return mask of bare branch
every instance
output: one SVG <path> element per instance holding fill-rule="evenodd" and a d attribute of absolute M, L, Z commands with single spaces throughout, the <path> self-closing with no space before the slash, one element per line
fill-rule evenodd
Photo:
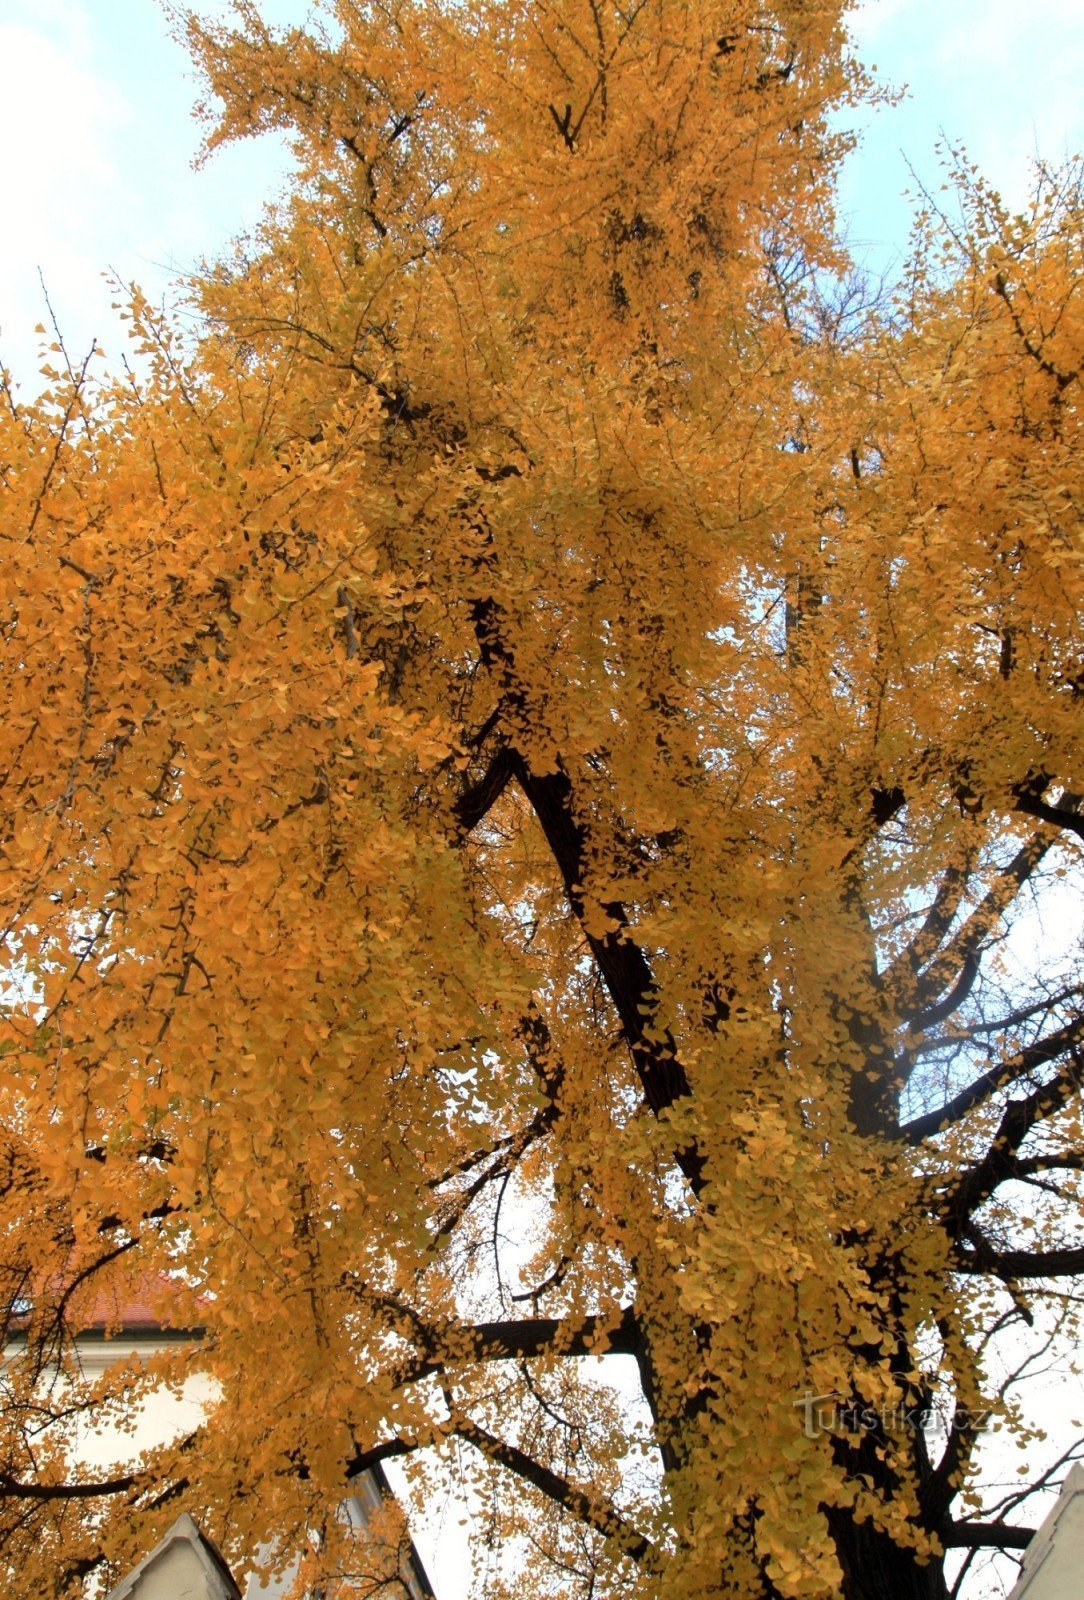
<path fill-rule="evenodd" d="M 923 1025 L 922 1013 L 936 1006 L 947 991 L 959 985 L 970 960 L 978 956 L 1001 919 L 1055 842 L 1054 836 L 1037 834 L 1022 846 L 1009 865 L 998 874 L 980 903 L 957 930 L 947 947 L 919 974 L 894 967 L 890 993 L 901 1011 L 912 1015 L 916 1029 Z M 943 1003 L 936 1020 L 941 1020 L 950 1012 Z M 957 1000 L 958 1005 L 966 996 L 966 987 Z"/>
<path fill-rule="evenodd" d="M 919 1057 L 947 1050 L 957 1050 L 965 1043 L 980 1036 L 1006 1033 L 1044 1012 L 1051 1013 L 1066 1002 L 1084 996 L 1084 986 L 1074 984 L 1058 993 L 1024 1005 L 992 1021 L 975 1022 L 965 1027 L 954 1026 L 949 1033 L 928 1038 L 920 1038 L 906 1047 L 906 1054 L 911 1057 Z"/>
<path fill-rule="evenodd" d="M 691 1094 L 690 1084 L 670 1031 L 650 1027 L 657 1008 L 657 987 L 648 960 L 631 935 L 627 913 L 620 901 L 608 901 L 600 907 L 610 926 L 604 934 L 591 933 L 585 925 L 587 910 L 582 889 L 587 848 L 583 828 L 575 816 L 571 782 L 563 770 L 536 775 L 517 751 L 513 755 L 515 776 L 539 821 L 560 872 L 569 902 L 595 959 L 618 1016 L 649 1108 L 657 1115 Z M 676 1152 L 676 1159 L 695 1194 L 703 1184 L 703 1157 L 692 1147 Z"/>
<path fill-rule="evenodd" d="M 581 1521 L 617 1543 L 624 1554 L 641 1563 L 653 1551 L 650 1541 L 622 1516 L 610 1502 L 576 1487 L 514 1445 L 497 1438 L 471 1419 L 456 1414 L 453 1424 L 454 1432 L 469 1442 L 490 1460 L 519 1476 Z"/>
<path fill-rule="evenodd" d="M 958 1122 L 972 1110 L 988 1101 L 999 1090 L 1009 1086 L 1036 1069 L 1056 1060 L 1084 1038 L 1084 1016 L 1080 1016 L 1054 1033 L 1026 1047 L 1006 1061 L 996 1063 L 938 1109 L 913 1119 L 901 1126 L 899 1136 L 914 1145 Z"/>
<path fill-rule="evenodd" d="M 983 1241 L 976 1241 L 972 1249 L 957 1250 L 954 1263 L 959 1270 L 974 1274 L 989 1274 L 1005 1281 L 1073 1276 L 1084 1273 L 1084 1247 L 1068 1248 L 1034 1252 L 1024 1251 L 999 1251 L 990 1247 Z"/>

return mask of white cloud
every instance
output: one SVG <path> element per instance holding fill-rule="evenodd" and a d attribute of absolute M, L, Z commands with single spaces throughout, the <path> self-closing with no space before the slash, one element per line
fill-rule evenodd
<path fill-rule="evenodd" d="M 58 310 L 78 301 L 88 281 L 94 279 L 121 185 L 110 150 L 128 112 L 115 87 L 95 76 L 80 59 L 81 15 L 74 7 L 54 3 L 41 10 L 69 33 L 66 46 L 38 27 L 24 22 L 0 22 L 0 147 L 4 152 L 4 250 L 0 255 L 0 327 L 4 357 L 22 372 L 35 353 L 34 326 L 46 313 L 37 274 L 40 267 Z M 91 331 L 79 329 L 89 345 Z"/>
<path fill-rule="evenodd" d="M 221 250 L 234 233 L 258 220 L 263 200 L 277 188 L 285 162 L 274 141 L 251 142 L 221 153 L 199 174 L 190 167 L 201 136 L 190 115 L 196 95 L 183 52 L 169 36 L 163 16 L 152 0 L 38 0 L 30 11 L 18 0 L 0 0 L 0 146 L 4 167 L 4 250 L 0 258 L 0 356 L 25 388 L 37 387 L 39 337 L 32 330 L 47 314 L 37 270 L 40 266 L 68 348 L 81 358 L 97 337 L 115 361 L 126 337 L 111 308 L 114 292 L 104 277 L 112 268 L 125 281 L 137 280 L 152 298 L 159 298 L 180 273 Z"/>
<path fill-rule="evenodd" d="M 892 21 L 911 4 L 911 0 L 862 0 L 849 15 L 848 24 L 852 36 L 862 47 L 874 43 Z"/>
<path fill-rule="evenodd" d="M 869 65 L 876 65 L 884 82 L 908 88 L 901 104 L 845 119 L 863 130 L 862 148 L 847 166 L 840 204 L 857 246 L 876 265 L 890 265 L 904 251 L 910 211 L 899 196 L 913 186 L 912 167 L 922 183 L 936 190 L 942 176 L 933 151 L 942 135 L 966 153 L 1012 205 L 1023 205 L 1029 189 L 1032 161 L 1037 154 L 1056 162 L 1084 147 L 1084 107 L 1078 87 L 1084 79 L 1084 10 L 1077 0 L 1034 0 L 1025 10 L 1014 0 L 865 0 L 852 17 L 852 33 L 859 56 Z"/>

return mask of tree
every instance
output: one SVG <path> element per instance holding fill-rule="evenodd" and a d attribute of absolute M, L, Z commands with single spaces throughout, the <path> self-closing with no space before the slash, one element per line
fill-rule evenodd
<path fill-rule="evenodd" d="M 132 301 L 138 371 L 111 384 L 62 359 L 49 392 L 3 417 L 3 899 L 10 979 L 4 1024 L 2 1302 L 24 1332 L 1 1405 L 2 1560 L 26 1593 L 71 1594 L 118 1571 L 188 1505 L 234 1561 L 271 1536 L 310 1549 L 312 1583 L 349 1565 L 334 1508 L 350 1470 L 460 1446 L 489 1498 L 488 1536 L 521 1555 L 520 1594 L 944 1600 L 946 1550 L 1023 1546 L 1027 1531 L 978 1512 L 972 1459 L 990 1393 L 983 1352 L 1006 1323 L 1071 1313 L 1079 1272 L 1081 978 L 1039 953 L 1026 978 L 1007 968 L 1004 941 L 1035 887 L 1074 868 L 1081 836 L 1080 358 L 1084 340 L 1084 215 L 1076 174 L 1041 180 L 1032 212 L 1013 218 L 965 171 L 960 226 L 931 218 L 899 299 L 877 310 L 856 296 L 832 217 L 832 180 L 847 141 L 829 117 L 868 91 L 832 0 L 513 4 L 337 1 L 327 28 L 274 33 L 243 0 L 230 27 L 179 19 L 219 112 L 209 145 L 278 127 L 294 142 L 298 181 L 261 231 L 197 284 L 198 338 Z M 91 1297 L 127 1278 L 163 1284 L 163 1315 L 206 1332 L 146 1373 L 80 1379 L 70 1349 Z M 81 1429 L 131 1415 L 149 1384 L 209 1370 L 222 1398 L 198 1432 L 104 1477 L 77 1464 Z M 634 1360 L 640 1404 L 599 1383 L 591 1356 Z M 952 1420 L 940 1446 L 914 1420 L 933 1406 Z"/>

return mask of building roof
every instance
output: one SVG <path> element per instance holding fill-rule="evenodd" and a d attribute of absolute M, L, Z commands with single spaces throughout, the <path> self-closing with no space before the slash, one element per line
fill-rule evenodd
<path fill-rule="evenodd" d="M 195 1600 L 241 1600 L 239 1590 L 222 1556 L 186 1512 L 178 1518 L 161 1542 L 103 1600 L 175 1600 L 182 1594 Z M 168 1321 L 169 1300 L 177 1296 L 177 1282 L 166 1274 L 159 1273 L 141 1280 L 101 1285 L 79 1319 L 78 1340 L 110 1346 L 114 1340 L 128 1342 L 146 1340 L 157 1345 L 170 1340 L 198 1340 L 205 1331 L 201 1325 L 181 1326 Z M 367 1528 L 383 1500 L 396 1498 L 381 1467 L 377 1463 L 344 1485 L 347 1505 L 355 1509 L 350 1521 Z M 432 1584 L 408 1531 L 397 1559 L 399 1582 L 413 1600 L 436 1600 Z M 95 1353 L 93 1361 L 108 1364 L 117 1357 L 109 1348 Z M 205 1584 L 203 1588 L 178 1588 L 180 1577 Z M 25 1316 L 15 1319 L 12 1331 L 18 1336 L 29 1318 Z"/>
<path fill-rule="evenodd" d="M 165 1272 L 154 1272 L 135 1279 L 95 1280 L 90 1300 L 80 1299 L 77 1311 L 67 1306 L 66 1319 L 78 1339 L 152 1339 L 157 1344 L 173 1339 L 193 1339 L 203 1334 L 203 1317 L 177 1319 L 169 1316 L 169 1302 L 180 1301 L 182 1284 Z M 15 1342 L 25 1338 L 34 1312 L 31 1298 L 16 1302 L 6 1324 L 6 1335 Z M 51 1294 L 64 1293 L 67 1284 L 60 1277 L 45 1289 Z M 206 1303 L 205 1296 L 197 1296 L 197 1308 Z"/>
<path fill-rule="evenodd" d="M 177 1600 L 183 1595 L 186 1600 L 241 1600 L 241 1592 L 218 1550 L 201 1532 L 189 1513 L 182 1513 L 161 1541 L 110 1591 L 104 1600 Z"/>
<path fill-rule="evenodd" d="M 202 1318 L 181 1323 L 168 1315 L 169 1303 L 179 1298 L 177 1281 L 164 1273 L 153 1273 L 136 1280 L 100 1281 L 95 1284 L 93 1296 L 69 1322 L 80 1339 L 100 1340 L 109 1338 L 169 1340 L 197 1337 L 203 1332 Z M 9 1321 L 9 1335 L 18 1339 L 25 1334 L 32 1315 L 30 1304 L 25 1304 Z"/>
<path fill-rule="evenodd" d="M 134 1282 L 102 1285 L 81 1319 L 80 1337 L 139 1336 L 161 1339 L 202 1333 L 202 1325 L 177 1325 L 164 1314 L 171 1298 L 176 1298 L 177 1286 L 165 1273 Z"/>

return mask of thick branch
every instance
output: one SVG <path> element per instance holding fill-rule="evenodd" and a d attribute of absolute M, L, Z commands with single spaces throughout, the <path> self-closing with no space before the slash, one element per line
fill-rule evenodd
<path fill-rule="evenodd" d="M 958 1237 L 966 1220 L 992 1193 L 998 1184 L 1013 1176 L 1020 1147 L 1036 1123 L 1056 1114 L 1078 1093 L 1081 1085 L 1080 1058 L 1072 1051 L 1055 1078 L 1039 1087 L 1024 1099 L 1010 1101 L 1005 1108 L 995 1137 L 987 1153 L 979 1163 L 960 1177 L 951 1191 L 947 1214 Z M 1084 1024 L 1083 1018 L 1077 1025 L 1077 1033 Z"/>
<path fill-rule="evenodd" d="M 897 992 L 909 982 L 913 982 L 923 965 L 933 957 L 947 935 L 965 894 L 974 864 L 975 851 L 970 848 L 961 863 L 949 865 L 943 874 L 932 904 L 912 942 L 897 956 L 884 973 L 884 982 L 891 991 Z"/>
<path fill-rule="evenodd" d="M 134 1487 L 138 1480 L 134 1475 L 127 1475 L 113 1479 L 84 1483 L 73 1483 L 58 1484 L 38 1483 L 28 1484 L 17 1480 L 5 1471 L 0 1470 L 0 1499 L 23 1499 L 44 1501 L 89 1499 L 125 1492 Z"/>
<path fill-rule="evenodd" d="M 891 991 L 900 1010 L 916 1016 L 916 1026 L 920 1026 L 918 1015 L 936 1004 L 947 991 L 958 985 L 970 959 L 980 955 L 983 947 L 1027 880 L 1031 877 L 1054 842 L 1054 838 L 1037 836 L 1022 846 L 1010 864 L 998 874 L 980 903 L 957 930 L 947 947 L 919 974 L 894 966 Z M 948 1014 L 943 1005 L 939 1009 L 941 1016 Z M 966 989 L 957 1002 L 965 997 Z"/>
<path fill-rule="evenodd" d="M 457 821 L 465 833 L 472 831 L 485 817 L 503 793 L 513 774 L 512 755 L 504 745 L 498 749 L 484 775 L 461 795 L 454 808 Z"/>
<path fill-rule="evenodd" d="M 584 886 L 588 856 L 585 828 L 576 817 L 570 778 L 563 768 L 537 775 L 519 751 L 509 742 L 494 759 L 495 779 L 459 813 L 462 824 L 475 814 L 491 789 L 506 784 L 506 761 L 535 813 L 556 862 L 572 910 L 589 945 L 617 1013 L 649 1108 L 657 1115 L 691 1093 L 689 1082 L 669 1030 L 654 1030 L 651 1022 L 657 1010 L 657 990 L 647 957 L 630 936 L 628 917 L 622 904 L 615 899 L 599 907 L 609 926 L 603 935 L 588 931 Z M 517 673 L 514 654 L 505 635 L 502 608 L 491 596 L 481 595 L 471 601 L 471 616 L 483 663 L 495 679 L 506 704 L 508 725 L 527 726 L 529 719 L 527 695 Z M 703 1158 L 694 1147 L 676 1152 L 676 1160 L 695 1194 L 702 1188 Z M 485 534 L 485 553 L 478 561 L 478 576 L 493 562 L 492 538 Z"/>
<path fill-rule="evenodd" d="M 556 1318 L 535 1318 L 506 1322 L 499 1321 L 477 1324 L 466 1330 L 475 1345 L 477 1357 L 481 1359 L 523 1358 L 541 1355 L 555 1349 L 566 1355 L 635 1354 L 640 1345 L 641 1333 L 634 1309 L 630 1306 L 625 1308 L 617 1325 L 612 1327 L 604 1317 L 591 1316 L 572 1324 Z"/>
<path fill-rule="evenodd" d="M 1035 1530 L 997 1522 L 950 1522 L 942 1526 L 939 1536 L 946 1548 L 970 1548 L 993 1547 L 1004 1549 L 1026 1549 L 1035 1535 Z"/>
<path fill-rule="evenodd" d="M 642 1348 L 642 1335 L 633 1307 L 625 1307 L 616 1326 L 605 1317 L 591 1316 L 573 1321 L 554 1318 L 539 1318 L 481 1323 L 426 1334 L 421 1357 L 401 1370 L 397 1376 L 400 1383 L 412 1382 L 444 1371 L 447 1366 L 464 1362 L 525 1359 L 553 1353 L 565 1356 L 595 1356 L 605 1354 L 638 1355 Z"/>
<path fill-rule="evenodd" d="M 912 1144 L 917 1144 L 959 1121 L 972 1110 L 987 1101 L 999 1090 L 1012 1084 L 1033 1071 L 1055 1060 L 1084 1038 L 1084 1016 L 1076 1018 L 1054 1033 L 1036 1041 L 1005 1061 L 996 1063 L 938 1109 L 913 1119 L 900 1127 L 899 1136 Z M 1033 1097 L 1026 1101 L 1013 1103 L 1023 1106 L 1031 1105 Z M 1045 1088 L 1035 1092 L 1040 1095 L 1046 1092 Z"/>
<path fill-rule="evenodd" d="M 1084 1247 L 1067 1248 L 1044 1251 L 1001 1251 L 992 1249 L 983 1241 L 977 1241 L 973 1249 L 961 1249 L 957 1251 L 954 1264 L 958 1270 L 974 1274 L 989 1274 L 1005 1281 L 1075 1276 L 1084 1273 Z"/>
<path fill-rule="evenodd" d="M 1031 790 L 1025 789 L 1017 792 L 1017 810 L 1040 820 L 1052 826 L 1068 830 L 1084 841 L 1084 816 L 1075 808 L 1071 809 L 1064 803 L 1059 806 L 1049 804 Z"/>
<path fill-rule="evenodd" d="M 624 1554 L 641 1563 L 652 1550 L 650 1541 L 622 1516 L 611 1503 L 576 1487 L 514 1445 L 499 1439 L 470 1419 L 458 1415 L 453 1422 L 454 1432 L 472 1444 L 488 1459 L 504 1467 L 529 1483 L 579 1520 L 617 1543 Z"/>
<path fill-rule="evenodd" d="M 940 1023 L 953 1015 L 970 995 L 978 978 L 981 963 L 979 951 L 971 951 L 964 957 L 957 980 L 944 998 L 929 1006 L 911 1021 L 911 1027 L 923 1031 Z"/>
<path fill-rule="evenodd" d="M 1084 1170 L 1084 1151 L 1065 1151 L 1058 1153 L 1045 1153 L 1019 1159 L 1015 1162 L 1011 1176 L 1016 1179 L 1024 1179 L 1042 1173 L 1063 1171 L 1067 1172 Z"/>
<path fill-rule="evenodd" d="M 395 1438 L 360 1452 L 346 1464 L 346 1474 L 348 1478 L 354 1478 L 364 1472 L 377 1467 L 384 1461 L 412 1453 L 419 1448 L 418 1444 Z"/>
<path fill-rule="evenodd" d="M 585 924 L 587 913 L 583 888 L 586 859 L 586 842 L 583 828 L 574 815 L 571 784 L 565 771 L 536 775 L 518 752 L 513 752 L 514 774 L 537 817 L 560 872 L 571 907 L 589 945 L 618 1016 L 649 1108 L 657 1115 L 690 1094 L 690 1084 L 669 1030 L 652 1030 L 650 1022 L 657 1008 L 657 990 L 648 960 L 629 934 L 627 914 L 619 900 L 605 902 L 600 909 L 610 926 L 604 934 L 591 933 Z M 679 1164 L 695 1193 L 702 1187 L 703 1158 L 693 1147 L 676 1153 Z"/>

